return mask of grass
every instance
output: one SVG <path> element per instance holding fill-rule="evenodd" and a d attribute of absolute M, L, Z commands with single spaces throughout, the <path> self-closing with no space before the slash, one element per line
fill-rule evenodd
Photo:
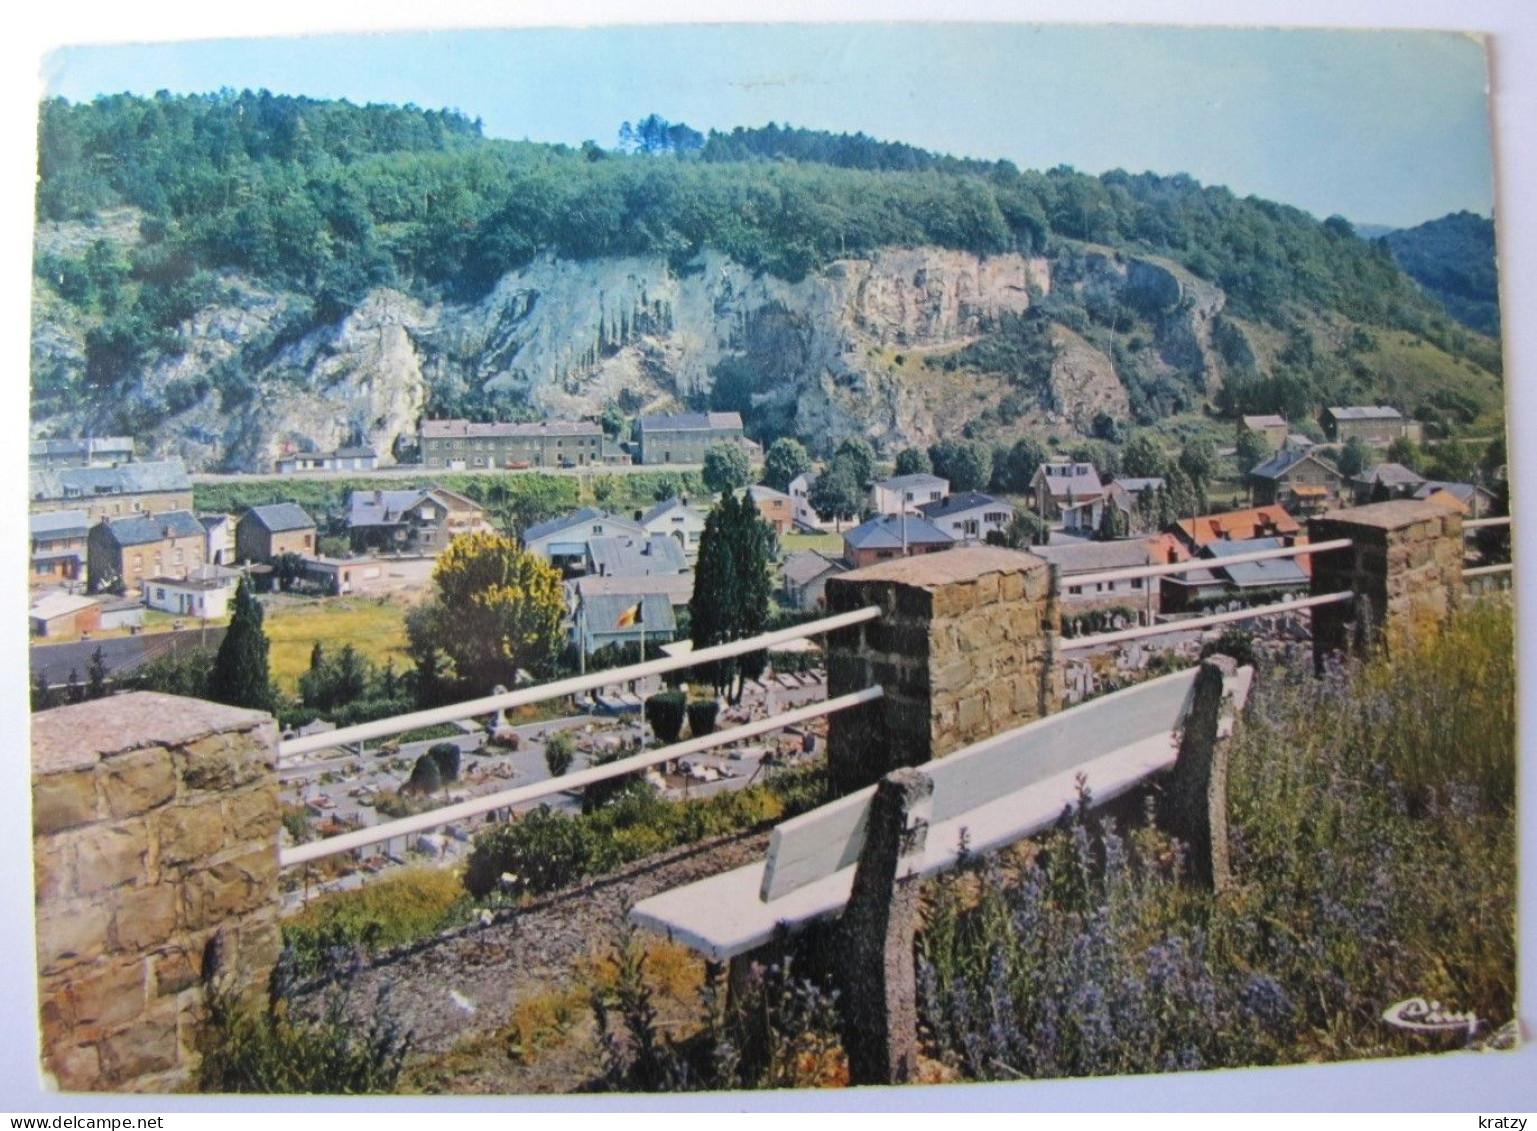
<path fill-rule="evenodd" d="M 780 536 L 781 547 L 786 555 L 811 550 L 815 550 L 834 557 L 841 557 L 843 550 L 843 533 L 828 531 L 819 534 L 797 533 L 787 533 Z M 845 525 L 845 529 L 852 527 L 855 523 L 851 522 Z"/>
<path fill-rule="evenodd" d="M 438 868 L 416 867 L 372 880 L 354 891 L 325 894 L 316 898 L 282 923 L 285 946 L 291 950 L 301 970 L 311 970 L 323 965 L 328 950 L 339 946 L 349 950 L 359 944 L 372 951 L 421 938 L 464 920 L 468 913 L 462 883 L 456 871 Z"/>
<path fill-rule="evenodd" d="M 275 604 L 266 610 L 264 625 L 270 644 L 270 668 L 273 679 L 287 692 L 296 692 L 298 677 L 308 669 L 314 643 L 321 642 L 329 652 L 349 642 L 360 654 L 380 666 L 392 658 L 398 671 L 412 666 L 406 652 L 405 607 L 384 598 L 320 598 L 303 604 Z"/>

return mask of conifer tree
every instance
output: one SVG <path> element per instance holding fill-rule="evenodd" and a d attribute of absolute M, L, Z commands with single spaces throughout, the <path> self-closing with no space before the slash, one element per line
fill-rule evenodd
<path fill-rule="evenodd" d="M 248 580 L 242 577 L 237 588 L 230 624 L 216 657 L 209 684 L 209 697 L 218 702 L 261 710 L 272 710 L 275 700 L 269 671 L 269 643 L 263 629 L 263 610 Z"/>
<path fill-rule="evenodd" d="M 93 652 L 88 666 L 85 699 L 92 700 L 102 698 L 108 694 L 107 685 L 107 672 L 102 650 L 99 645 Z"/>
<path fill-rule="evenodd" d="M 758 635 L 767 625 L 772 584 L 769 575 L 773 538 L 772 530 L 761 520 L 751 500 L 745 496 L 738 499 L 726 494 L 707 519 L 696 564 L 696 581 L 690 605 L 692 642 L 697 649 Z M 740 699 L 743 680 L 760 675 L 767 657 L 761 652 L 701 667 L 701 674 L 712 682 L 718 695 L 732 686 L 732 702 Z"/>

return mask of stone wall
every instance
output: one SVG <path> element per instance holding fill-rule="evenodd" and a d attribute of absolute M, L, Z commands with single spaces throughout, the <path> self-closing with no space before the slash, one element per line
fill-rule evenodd
<path fill-rule="evenodd" d="M 1051 658 L 1059 620 L 1049 564 L 1027 553 L 984 545 L 886 562 L 829 579 L 825 590 L 829 615 L 873 605 L 882 609 L 882 618 L 830 634 L 828 644 L 828 696 L 833 697 L 881 684 L 884 697 L 857 710 L 837 712 L 829 723 L 829 768 L 840 795 L 874 782 L 894 768 L 917 765 L 1048 713 L 1061 701 L 1060 670 Z"/>
<path fill-rule="evenodd" d="M 1321 606 L 1313 611 L 1314 656 L 1320 661 L 1328 652 L 1381 643 L 1391 652 L 1396 643 L 1427 628 L 1439 626 L 1460 606 L 1464 587 L 1461 574 L 1463 555 L 1462 515 L 1433 503 L 1400 500 L 1329 512 L 1309 520 L 1309 542 L 1349 538 L 1356 543 L 1351 548 L 1312 555 L 1312 592 L 1316 595 L 1352 590 L 1358 595 L 1356 602 Z"/>
<path fill-rule="evenodd" d="M 33 854 L 35 867 L 39 990 L 44 1069 L 65 1090 L 165 1091 L 184 1083 L 197 1063 L 194 1047 L 205 976 L 217 972 L 238 992 L 262 991 L 280 948 L 277 844 L 280 813 L 275 722 L 266 714 L 161 694 L 138 692 L 43 712 L 32 717 Z"/>

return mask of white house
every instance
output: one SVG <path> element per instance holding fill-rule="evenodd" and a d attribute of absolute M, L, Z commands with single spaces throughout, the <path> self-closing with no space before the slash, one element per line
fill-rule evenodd
<path fill-rule="evenodd" d="M 1097 525 L 1103 505 L 1104 489 L 1096 468 L 1090 463 L 1064 462 L 1048 462 L 1040 465 L 1032 478 L 1030 488 L 1035 500 L 1037 513 L 1044 519 L 1062 519 L 1066 525 L 1070 516 L 1073 520 L 1071 528 L 1092 528 Z"/>
<path fill-rule="evenodd" d="M 967 491 L 919 507 L 921 515 L 939 529 L 951 535 L 957 542 L 984 541 L 989 532 L 1002 532 L 1013 518 L 1015 512 L 1011 504 L 980 492 Z"/>
<path fill-rule="evenodd" d="M 211 564 L 226 565 L 236 562 L 236 522 L 231 515 L 216 514 L 198 514 L 198 519 L 205 529 L 207 537 L 207 548 L 205 560 Z"/>
<path fill-rule="evenodd" d="M 923 505 L 941 501 L 949 494 L 950 486 L 948 479 L 926 473 L 915 473 L 878 481 L 872 484 L 869 498 L 871 506 L 878 515 L 917 514 Z"/>
<path fill-rule="evenodd" d="M 149 607 L 177 615 L 209 619 L 223 619 L 228 613 L 228 603 L 240 575 L 239 571 L 216 565 L 206 565 L 191 571 L 186 578 L 152 577 L 143 583 L 144 602 Z"/>
<path fill-rule="evenodd" d="M 675 540 L 690 560 L 697 556 L 699 544 L 706 522 L 706 515 L 677 496 L 662 502 L 637 516 L 640 525 L 648 535 L 665 535 Z"/>
<path fill-rule="evenodd" d="M 590 541 L 594 538 L 621 536 L 646 541 L 646 533 L 640 523 L 611 514 L 599 508 L 589 507 L 567 515 L 529 526 L 523 533 L 524 550 L 541 555 L 557 566 L 573 566 L 579 570 L 585 567 Z"/>
<path fill-rule="evenodd" d="M 788 493 L 794 502 L 794 523 L 797 528 L 809 531 L 814 531 L 827 528 L 830 524 L 824 523 L 811 505 L 809 499 L 810 494 L 820 474 L 811 470 L 800 474 L 788 483 Z"/>
<path fill-rule="evenodd" d="M 310 471 L 371 471 L 377 469 L 378 455 L 373 449 L 365 447 L 344 447 L 333 452 L 319 453 L 313 452 L 295 453 L 281 457 L 276 462 L 276 469 L 279 474 L 288 474 Z"/>

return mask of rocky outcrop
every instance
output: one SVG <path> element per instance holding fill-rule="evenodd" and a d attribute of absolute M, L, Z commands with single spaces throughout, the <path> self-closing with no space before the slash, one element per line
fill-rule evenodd
<path fill-rule="evenodd" d="M 450 405 L 487 396 L 559 417 L 591 414 L 618 400 L 631 413 L 694 403 L 722 380 L 744 380 L 755 412 L 829 450 L 848 434 L 864 434 L 886 447 L 928 442 L 959 431 L 981 408 L 923 368 L 921 358 L 961 348 L 1054 291 L 1058 262 L 1012 254 L 988 257 L 928 247 L 884 250 L 869 258 L 841 260 L 794 282 L 755 272 L 711 250 L 677 271 L 660 258 L 634 257 L 579 262 L 546 256 L 508 274 L 477 304 L 432 304 L 389 290 L 375 291 L 336 324 L 308 327 L 304 300 L 227 278 L 221 303 L 201 311 L 179 328 L 179 352 L 150 363 L 132 389 L 34 423 L 34 433 L 59 434 L 140 427 L 141 452 L 184 457 L 193 467 L 264 471 L 283 453 L 367 442 L 387 461 L 399 443 L 412 437 L 429 400 Z M 1221 306 L 1221 293 L 1174 266 L 1090 249 L 1063 272 L 1070 297 L 1108 296 L 1136 308 L 1157 326 L 1157 350 L 1164 363 L 1208 379 L 1217 372 L 1210 322 Z M 1078 336 L 1062 329 L 1045 417 L 1083 431 L 1098 411 L 1124 416 L 1128 403 L 1109 358 Z M 40 298 L 34 333 L 34 367 L 76 373 L 84 368 L 84 327 L 62 324 Z"/>

